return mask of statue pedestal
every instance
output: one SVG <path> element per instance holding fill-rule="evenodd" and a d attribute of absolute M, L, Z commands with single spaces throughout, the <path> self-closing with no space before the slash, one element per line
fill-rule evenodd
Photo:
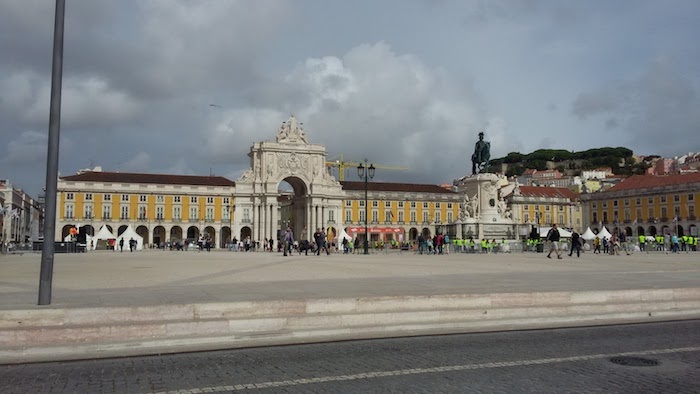
<path fill-rule="evenodd" d="M 514 223 L 512 219 L 505 217 L 505 207 L 499 197 L 500 179 L 498 175 L 490 173 L 482 173 L 457 179 L 453 183 L 458 193 L 465 195 L 471 208 L 470 217 L 462 218 L 462 237 L 467 238 L 472 237 L 480 239 L 499 239 L 503 238 L 512 239 L 516 237 Z"/>

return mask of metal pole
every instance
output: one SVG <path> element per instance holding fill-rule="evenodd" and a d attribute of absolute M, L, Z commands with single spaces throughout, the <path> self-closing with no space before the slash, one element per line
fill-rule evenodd
<path fill-rule="evenodd" d="M 51 301 L 53 267 L 55 247 L 54 248 L 56 216 L 58 165 L 60 127 L 61 99 L 64 25 L 65 0 L 56 0 L 52 69 L 52 77 L 48 142 L 46 181 L 44 238 L 41 261 L 39 294 L 38 305 L 49 305 Z"/>
<path fill-rule="evenodd" d="M 365 232 L 364 253 L 365 255 L 369 254 L 368 249 L 369 240 L 368 225 L 368 174 L 369 170 L 367 167 L 367 160 L 365 160 L 365 167 L 366 167 L 364 176 L 365 190 Z"/>

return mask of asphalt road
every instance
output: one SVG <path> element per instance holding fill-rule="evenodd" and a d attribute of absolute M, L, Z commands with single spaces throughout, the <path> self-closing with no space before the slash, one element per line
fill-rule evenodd
<path fill-rule="evenodd" d="M 494 392 L 548 392 L 683 393 L 700 392 L 700 320 L 678 322 L 546 330 L 372 340 L 248 349 L 157 356 L 35 364 L 0 366 L 0 393 L 76 392 L 81 393 L 114 392 L 120 393 L 167 392 L 189 393 L 246 391 L 265 392 L 325 392 L 353 393 L 394 392 L 410 393 L 463 392 L 489 393 Z M 635 357 L 659 363 L 654 366 L 625 366 L 610 362 L 613 357 Z"/>

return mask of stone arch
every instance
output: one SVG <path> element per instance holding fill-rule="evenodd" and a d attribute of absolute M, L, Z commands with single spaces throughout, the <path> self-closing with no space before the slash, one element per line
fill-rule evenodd
<path fill-rule="evenodd" d="M 690 224 L 688 230 L 689 235 L 691 235 L 695 237 L 698 236 L 697 228 L 695 224 Z"/>
<path fill-rule="evenodd" d="M 88 224 L 83 226 L 79 229 L 81 232 L 91 236 L 91 237 L 95 235 L 95 230 L 93 226 Z"/>
<path fill-rule="evenodd" d="M 645 235 L 645 231 L 644 227 L 640 226 L 638 226 L 637 229 L 637 234 L 640 235 Z"/>
<path fill-rule="evenodd" d="M 139 225 L 135 230 L 137 234 L 143 238 L 143 241 L 144 249 L 146 249 L 151 246 L 149 244 L 149 240 L 150 240 L 149 236 L 149 232 L 148 228 L 144 225 Z"/>
<path fill-rule="evenodd" d="M 113 229 L 113 227 L 111 225 L 107 224 L 105 225 L 109 231 L 113 234 L 114 234 Z"/>
<path fill-rule="evenodd" d="M 120 225 L 118 229 L 118 233 L 114 235 L 118 236 L 117 237 L 121 235 L 128 227 L 128 225 Z"/>
<path fill-rule="evenodd" d="M 421 232 L 424 237 L 431 237 L 431 230 L 428 228 L 426 227 L 422 229 L 422 232 Z"/>
<path fill-rule="evenodd" d="M 415 241 L 418 237 L 418 229 L 414 227 L 411 227 L 409 231 L 409 235 L 408 240 L 413 241 Z"/>
<path fill-rule="evenodd" d="M 293 190 L 293 194 L 281 202 L 281 211 L 280 222 L 282 226 L 289 225 L 297 238 L 301 236 L 308 223 L 307 219 L 310 213 L 307 208 L 308 206 L 309 191 L 308 182 L 301 176 L 296 174 L 284 176 L 278 183 L 278 191 L 282 182 L 285 182 L 291 186 Z M 320 223 L 319 227 L 325 227 L 325 223 Z M 311 230 L 307 229 L 308 234 Z"/>
<path fill-rule="evenodd" d="M 188 241 L 197 241 L 199 237 L 200 233 L 199 227 L 195 226 L 190 226 L 187 230 L 187 237 L 186 237 Z"/>
<path fill-rule="evenodd" d="M 225 226 L 221 228 L 221 237 L 220 241 L 221 245 L 222 248 L 226 247 L 228 242 L 230 242 L 232 237 L 231 238 L 232 231 L 231 233 L 231 228 L 227 226 Z"/>
<path fill-rule="evenodd" d="M 70 229 L 75 226 L 73 224 L 69 224 L 62 227 L 61 236 L 60 241 L 63 241 L 70 233 Z"/>
<path fill-rule="evenodd" d="M 650 226 L 648 230 L 648 234 L 651 236 L 656 236 L 658 233 L 658 231 L 656 227 L 654 226 Z"/>
<path fill-rule="evenodd" d="M 156 226 L 153 230 L 153 241 L 156 246 L 156 247 L 160 247 L 160 245 L 165 243 L 166 239 L 165 232 L 165 228 L 162 226 Z"/>
<path fill-rule="evenodd" d="M 678 224 L 676 226 L 676 233 L 678 237 L 681 237 L 685 235 L 684 229 L 682 225 Z"/>
<path fill-rule="evenodd" d="M 633 236 L 633 232 L 631 227 L 627 226 L 626 228 L 625 226 L 625 232 L 626 236 L 630 237 Z"/>
<path fill-rule="evenodd" d="M 208 226 L 204 228 L 203 235 L 204 235 L 209 238 L 212 242 L 214 242 L 216 238 L 216 232 L 215 228 L 211 226 Z"/>
<path fill-rule="evenodd" d="M 248 237 L 251 237 L 252 239 L 252 231 L 250 227 L 246 226 L 245 226 L 241 228 L 240 232 L 240 236 L 239 240 L 243 240 Z"/>
<path fill-rule="evenodd" d="M 170 240 L 171 242 L 175 242 L 183 239 L 183 231 L 181 227 L 179 226 L 173 226 L 170 231 Z"/>

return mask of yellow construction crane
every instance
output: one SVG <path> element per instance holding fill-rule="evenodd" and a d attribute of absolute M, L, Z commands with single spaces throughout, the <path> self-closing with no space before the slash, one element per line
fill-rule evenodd
<path fill-rule="evenodd" d="M 332 168 L 338 168 L 338 180 L 344 181 L 345 175 L 345 171 L 350 168 L 357 168 L 360 164 L 359 162 L 349 161 L 343 161 L 343 155 L 341 155 L 331 158 L 325 163 L 330 172 Z M 394 166 L 389 166 L 374 164 L 374 168 L 385 170 L 408 170 L 408 167 Z M 333 159 L 337 159 L 334 162 Z"/>

